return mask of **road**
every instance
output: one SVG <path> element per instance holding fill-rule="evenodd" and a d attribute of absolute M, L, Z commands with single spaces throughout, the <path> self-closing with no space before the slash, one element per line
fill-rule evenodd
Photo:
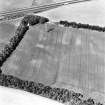
<path fill-rule="evenodd" d="M 53 3 L 48 5 L 40 6 L 36 6 L 28 8 L 19 9 L 12 11 L 6 11 L 8 12 L 5 11 L 0 13 L 0 21 L 2 21 L 14 19 L 21 17 L 27 14 L 28 13 L 38 13 L 46 11 L 52 9 L 60 7 L 60 6 L 72 4 L 83 2 L 89 1 L 93 1 L 91 0 L 75 0 L 71 1 L 68 1 L 56 3 Z"/>

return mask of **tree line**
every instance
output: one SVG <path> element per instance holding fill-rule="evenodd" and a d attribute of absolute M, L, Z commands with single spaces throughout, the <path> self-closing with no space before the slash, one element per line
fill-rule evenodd
<path fill-rule="evenodd" d="M 93 30 L 95 30 L 101 32 L 105 32 L 105 27 L 103 27 L 92 25 L 79 23 L 73 22 L 64 21 L 60 21 L 59 24 L 64 25 L 66 27 L 80 28 L 88 29 Z"/>

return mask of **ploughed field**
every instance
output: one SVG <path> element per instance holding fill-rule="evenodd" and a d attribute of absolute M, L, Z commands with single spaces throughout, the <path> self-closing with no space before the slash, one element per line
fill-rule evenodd
<path fill-rule="evenodd" d="M 80 29 L 68 27 L 64 27 L 57 25 L 53 23 L 46 23 L 48 24 L 40 25 L 40 24 L 33 27 L 30 27 L 30 29 L 26 34 L 25 36 L 17 48 L 13 53 L 10 58 L 6 61 L 2 67 L 2 70 L 4 74 L 8 74 L 13 75 L 20 78 L 20 79 L 38 82 L 43 83 L 46 85 L 54 86 L 59 87 L 64 87 L 70 89 L 75 88 L 85 93 L 89 94 L 94 93 L 96 97 L 101 93 L 101 94 L 105 94 L 105 47 L 104 49 L 105 43 L 105 32 L 91 31 L 93 30 L 84 29 Z M 12 24 L 4 22 L 0 24 L 0 48 L 2 49 L 3 47 L 14 34 L 15 30 L 16 30 L 16 26 Z M 103 98 L 102 96 L 100 99 Z"/>

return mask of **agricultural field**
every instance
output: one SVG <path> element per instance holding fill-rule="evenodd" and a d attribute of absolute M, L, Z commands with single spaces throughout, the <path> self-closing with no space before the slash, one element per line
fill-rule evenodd
<path fill-rule="evenodd" d="M 104 0 L 93 0 L 90 2 L 78 3 L 74 5 L 68 5 L 53 9 L 54 10 L 49 10 L 42 13 L 34 14 L 36 15 L 43 16 L 49 18 L 50 22 L 43 24 L 38 24 L 34 26 L 30 26 L 29 29 L 22 40 L 18 46 L 8 59 L 5 60 L 5 62 L 1 68 L 0 73 L 0 103 L 4 105 L 3 103 L 7 102 L 9 105 L 18 103 L 23 105 L 24 101 L 28 105 L 32 104 L 32 105 L 36 104 L 40 105 L 41 104 L 46 105 L 50 103 L 55 104 L 59 104 L 52 101 L 44 99 L 43 100 L 41 96 L 47 97 L 48 96 L 52 99 L 63 103 L 68 101 L 62 98 L 65 94 L 65 90 L 67 91 L 66 95 L 69 100 L 68 94 L 73 93 L 71 99 L 75 102 L 76 99 L 81 99 L 78 101 L 83 101 L 82 105 L 104 105 L 105 103 L 105 43 L 105 11 Z M 14 18 L 18 17 L 24 14 L 12 15 L 6 18 L 13 18 L 9 21 L 1 22 L 2 16 L 0 18 L 0 54 L 3 48 L 4 49 L 5 45 L 8 45 L 9 40 L 15 36 L 18 27 L 20 23 L 20 21 L 23 17 L 18 19 L 13 19 Z M 0 14 L 4 11 L 8 11 L 26 8 L 34 6 L 38 6 L 67 0 L 0 0 Z M 23 93 L 26 91 L 30 92 L 35 94 Z M 19 90 L 24 96 L 19 95 Z M 83 95 L 84 97 L 78 98 L 79 95 Z M 51 96 L 54 91 L 55 96 Z M 68 105 L 70 103 L 70 99 L 67 104 Z M 66 22 L 70 20 L 70 23 Z M 7 48 L 5 52 L 9 49 Z M 47 89 L 47 94 L 45 94 Z M 91 98 L 96 100 L 91 100 Z M 79 24 L 75 23 L 78 22 Z M 0 61 L 1 64 L 1 58 Z"/>
<path fill-rule="evenodd" d="M 80 28 L 80 29 L 70 27 L 66 27 L 52 23 L 47 23 L 43 25 L 40 24 L 33 27 L 30 27 L 30 29 L 26 34 L 25 36 L 17 48 L 13 53 L 10 58 L 7 59 L 7 60 L 2 67 L 3 74 L 7 74 L 15 76 L 23 80 L 26 80 L 38 82 L 55 87 L 71 89 L 82 92 L 86 95 L 94 96 L 96 99 L 104 101 L 105 97 L 103 96 L 105 93 L 105 71 L 104 67 L 105 61 L 105 48 L 104 50 L 105 42 L 105 32 L 99 32 L 94 30 L 84 29 Z M 17 26 L 12 23 L 7 23 L 5 22 L 0 24 L 0 35 L 1 42 L 0 47 L 3 48 L 3 47 L 14 34 L 15 29 L 16 31 L 16 27 Z M 8 26 L 7 30 L 2 30 L 7 26 L 8 24 Z"/>

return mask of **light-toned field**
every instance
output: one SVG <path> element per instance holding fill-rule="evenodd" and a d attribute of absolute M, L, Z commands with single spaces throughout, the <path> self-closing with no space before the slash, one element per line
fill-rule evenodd
<path fill-rule="evenodd" d="M 63 87 L 68 89 L 72 89 L 78 92 L 79 91 L 86 95 L 87 96 L 92 96 L 99 100 L 105 101 L 105 96 L 104 98 L 105 90 L 105 48 L 104 50 L 105 42 L 105 34 L 104 32 L 100 32 L 82 29 L 67 28 L 59 26 L 54 24 L 48 24 L 50 23 L 43 25 L 38 25 L 34 27 L 31 27 L 20 44 L 9 59 L 6 61 L 2 68 L 4 74 L 10 74 L 20 78 L 21 79 L 25 80 L 29 80 L 37 82 L 41 82 L 45 84 L 45 85 L 49 85 L 57 87 Z M 7 30 L 3 30 L 3 26 L 6 27 L 8 23 L 4 23 L 4 25 L 0 25 L 0 27 L 1 39 L 5 40 L 5 42 L 11 37 L 13 36 L 14 30 L 17 28 L 12 24 L 8 24 L 10 28 L 4 28 Z"/>
<path fill-rule="evenodd" d="M 25 105 L 23 104 L 27 105 L 31 105 L 29 104 L 34 105 L 43 105 L 41 104 L 46 105 L 64 105 L 60 103 L 50 99 L 40 96 L 32 94 L 30 94 L 27 92 L 13 89 L 5 88 L 0 86 L 0 104 L 3 105 Z"/>

